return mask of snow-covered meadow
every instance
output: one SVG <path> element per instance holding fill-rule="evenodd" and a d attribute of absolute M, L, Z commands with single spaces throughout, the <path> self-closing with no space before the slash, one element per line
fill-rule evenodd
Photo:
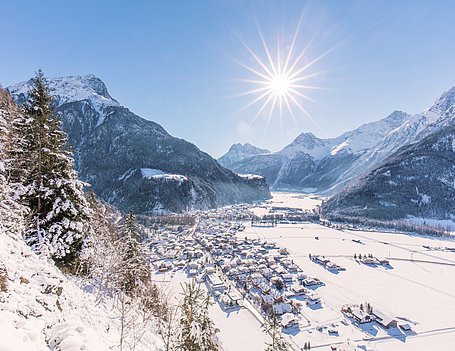
<path fill-rule="evenodd" d="M 301 310 L 302 315 L 310 321 L 310 326 L 302 319 L 300 331 L 295 330 L 288 332 L 298 345 L 309 340 L 313 346 L 335 343 L 349 339 L 374 350 L 386 351 L 405 350 L 427 350 L 430 344 L 432 350 L 449 350 L 455 337 L 455 253 L 444 249 L 455 248 L 454 240 L 400 233 L 387 233 L 351 230 L 339 230 L 311 223 L 298 224 L 280 224 L 275 227 L 248 227 L 240 235 L 275 242 L 280 246 L 285 247 L 290 251 L 289 257 L 308 275 L 321 279 L 326 284 L 315 291 L 322 299 L 322 308 L 314 310 L 305 306 Z M 346 320 L 340 311 L 342 306 L 348 304 L 360 304 L 365 302 L 396 318 L 400 324 L 407 323 L 411 325 L 413 332 L 404 332 L 397 328 L 386 330 L 374 323 L 363 325 L 361 329 L 349 323 L 346 327 L 341 321 Z M 296 194 L 277 193 L 267 206 L 284 206 L 309 209 L 318 203 L 316 199 Z M 332 273 L 309 259 L 309 254 L 322 255 L 346 269 L 336 274 Z M 390 262 L 390 267 L 364 265 L 354 258 L 354 254 L 359 255 L 371 254 L 380 259 L 387 258 Z M 338 328 L 339 336 L 329 335 L 326 327 L 317 332 L 317 327 L 323 326 L 331 327 L 332 323 Z M 260 207 L 254 211 L 261 215 L 268 208 Z"/>

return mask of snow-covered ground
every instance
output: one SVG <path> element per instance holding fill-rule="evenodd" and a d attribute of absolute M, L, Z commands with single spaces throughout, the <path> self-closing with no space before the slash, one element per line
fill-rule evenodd
<path fill-rule="evenodd" d="M 7 276 L 7 291 L 0 291 L 0 351 L 7 351 L 56 350 L 69 351 L 77 350 L 96 351 L 117 349 L 119 343 L 118 312 L 109 305 L 109 301 L 105 304 L 95 304 L 95 293 L 90 293 L 90 287 L 86 286 L 84 291 L 82 283 L 70 280 L 57 269 L 52 263 L 44 261 L 34 254 L 28 246 L 19 238 L 13 238 L 1 232 L 0 237 L 0 264 L 6 268 Z M 161 343 L 151 331 L 146 331 L 136 343 L 136 350 L 158 350 Z"/>
<path fill-rule="evenodd" d="M 146 178 L 160 179 L 172 181 L 176 181 L 180 183 L 181 183 L 186 180 L 188 180 L 188 178 L 182 175 L 176 174 L 172 174 L 166 173 L 161 170 L 157 169 L 145 168 L 141 168 L 141 172 L 143 177 Z"/>
<path fill-rule="evenodd" d="M 321 203 L 321 197 L 314 195 L 309 195 L 296 193 L 278 192 L 273 192 L 271 201 L 270 199 L 266 204 L 256 207 L 252 209 L 255 215 L 260 216 L 268 213 L 270 206 L 284 207 L 288 207 L 300 209 L 305 210 L 310 210 L 312 209 Z"/>
<path fill-rule="evenodd" d="M 224 351 L 238 351 L 242 350 L 255 351 L 264 351 L 266 342 L 270 342 L 269 338 L 266 333 L 262 330 L 259 322 L 251 312 L 245 308 L 236 308 L 224 311 L 218 302 L 214 301 L 214 304 L 209 307 L 209 313 L 216 326 L 220 331 L 218 335 L 222 343 Z M 182 284 L 191 281 L 183 271 L 170 273 L 155 275 L 155 282 L 163 287 L 163 290 L 177 298 L 182 291 Z M 206 288 L 205 284 L 202 286 Z"/>
<path fill-rule="evenodd" d="M 308 307 L 303 298 L 293 297 L 302 302 L 299 318 L 299 326 L 283 331 L 295 350 L 302 348 L 305 343 L 310 342 L 314 350 L 330 350 L 330 345 L 341 345 L 346 342 L 357 346 L 359 350 L 399 351 L 444 350 L 451 349 L 455 334 L 455 253 L 446 249 L 455 247 L 455 240 L 398 233 L 388 233 L 348 230 L 342 231 L 312 223 L 279 224 L 275 226 L 251 226 L 249 221 L 243 223 L 246 229 L 237 233 L 240 238 L 265 239 L 288 249 L 290 258 L 309 276 L 319 278 L 325 284 L 313 290 L 322 299 L 322 307 Z M 225 351 L 249 350 L 262 351 L 269 337 L 263 332 L 257 312 L 249 303 L 244 301 L 245 308 L 239 308 L 226 311 L 217 303 L 210 307 L 210 314 L 220 331 L 219 335 Z M 398 328 L 384 329 L 374 322 L 361 325 L 356 325 L 340 312 L 344 305 L 362 304 L 370 303 L 374 308 L 395 318 L 399 324 L 409 324 L 413 330 L 405 332 Z M 274 193 L 271 200 L 252 209 L 254 213 L 260 215 L 268 213 L 271 207 L 287 207 L 309 210 L 320 204 L 321 199 L 303 194 Z M 181 291 L 181 283 L 189 281 L 183 270 L 159 275 L 155 277 L 176 295 Z M 309 259 L 309 254 L 322 255 L 347 270 L 333 273 Z M 371 254 L 379 259 L 390 260 L 390 266 L 373 266 L 364 264 L 357 259 L 359 255 Z M 328 333 L 335 328 L 339 335 Z M 226 209 L 227 213 L 232 214 L 232 209 Z"/>
<path fill-rule="evenodd" d="M 433 351 L 452 349 L 455 338 L 455 252 L 443 250 L 445 248 L 455 248 L 455 240 L 443 239 L 406 234 L 357 231 L 342 231 L 310 223 L 280 224 L 275 227 L 248 227 L 240 235 L 272 241 L 289 250 L 291 259 L 308 275 L 321 279 L 326 284 L 316 290 L 322 301 L 322 308 L 314 310 L 304 306 L 301 312 L 311 322 L 309 326 L 302 326 L 300 330 L 291 331 L 290 334 L 299 346 L 309 340 L 313 346 L 330 344 L 350 339 L 367 346 L 371 349 L 383 351 L 408 350 L 418 351 L 431 349 Z M 348 304 L 359 304 L 365 302 L 398 319 L 398 323 L 407 323 L 411 325 L 413 332 L 404 332 L 397 328 L 386 330 L 373 323 L 365 325 L 361 328 L 354 326 L 350 323 L 346 326 L 341 322 L 347 319 L 339 312 L 342 306 Z M 282 193 L 275 194 L 270 206 L 285 206 L 308 209 L 316 204 L 309 197 Z M 314 255 L 324 255 L 347 270 L 335 274 L 312 262 L 308 257 L 310 253 Z M 382 266 L 368 266 L 354 259 L 354 254 L 372 254 L 380 259 L 389 258 L 391 267 L 387 268 Z M 326 328 L 320 332 L 315 329 L 319 326 L 330 326 L 333 322 L 339 332 L 339 337 L 329 335 Z M 254 211 L 263 212 L 267 208 L 259 208 Z"/>

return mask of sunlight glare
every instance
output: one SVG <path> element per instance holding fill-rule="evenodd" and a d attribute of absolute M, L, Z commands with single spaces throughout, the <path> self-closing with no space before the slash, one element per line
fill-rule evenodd
<path fill-rule="evenodd" d="M 291 84 L 288 76 L 281 74 L 279 74 L 272 77 L 271 78 L 269 85 L 270 92 L 276 96 L 280 96 L 283 97 L 290 93 Z"/>
<path fill-rule="evenodd" d="M 309 58 L 308 51 L 311 41 L 299 52 L 296 52 L 297 41 L 303 17 L 303 13 L 289 45 L 282 45 L 282 41 L 277 42 L 276 50 L 270 50 L 258 25 L 257 28 L 263 51 L 262 58 L 260 52 L 255 52 L 240 39 L 241 43 L 254 60 L 255 66 L 237 63 L 255 77 L 251 79 L 242 79 L 242 81 L 256 85 L 253 89 L 246 91 L 238 96 L 252 95 L 252 99 L 242 110 L 258 105 L 258 110 L 254 117 L 252 123 L 264 113 L 267 115 L 267 125 L 274 116 L 278 115 L 283 123 L 283 110 L 287 110 L 292 118 L 296 122 L 294 109 L 298 109 L 314 123 L 316 123 L 305 107 L 303 102 L 318 102 L 307 95 L 307 91 L 324 88 L 311 85 L 308 81 L 324 73 L 312 71 L 313 66 L 334 49 L 329 50 L 314 59 Z"/>

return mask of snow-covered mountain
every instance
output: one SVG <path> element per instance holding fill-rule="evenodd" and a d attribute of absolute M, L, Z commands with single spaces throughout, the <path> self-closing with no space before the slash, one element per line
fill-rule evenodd
<path fill-rule="evenodd" d="M 302 133 L 289 145 L 277 152 L 266 155 L 259 155 L 246 158 L 231 165 L 230 168 L 236 172 L 243 173 L 252 173 L 265 176 L 274 189 L 281 190 L 293 190 L 313 192 L 326 192 L 342 181 L 345 173 L 349 171 L 356 160 L 378 143 L 388 134 L 403 124 L 411 116 L 401 111 L 394 111 L 392 114 L 381 120 L 363 125 L 356 129 L 345 133 L 335 138 L 321 139 L 310 133 Z"/>
<path fill-rule="evenodd" d="M 383 219 L 402 218 L 410 216 L 451 220 L 455 219 L 455 182 L 454 134 L 455 130 L 455 86 L 444 93 L 425 111 L 411 116 L 401 111 L 395 111 L 384 119 L 363 125 L 358 128 L 331 139 L 320 139 L 310 133 L 302 133 L 290 144 L 278 152 L 246 158 L 229 167 L 236 172 L 264 175 L 276 190 L 293 190 L 324 193 L 335 196 L 324 205 L 323 209 L 327 215 L 333 218 L 359 217 Z"/>
<path fill-rule="evenodd" d="M 327 202 L 322 209 L 331 218 L 360 217 L 382 219 L 402 219 L 410 216 L 443 220 L 454 220 L 455 216 L 455 149 L 455 87 L 444 93 L 428 110 L 410 117 L 398 128 L 394 130 L 354 162 L 351 169 L 345 173 L 344 177 L 355 177 L 346 188 Z M 367 171 L 360 177 L 362 169 Z"/>
<path fill-rule="evenodd" d="M 420 218 L 430 218 L 442 220 L 455 220 L 455 122 L 450 125 L 434 132 L 415 143 L 407 144 L 370 171 L 357 182 L 333 197 L 323 205 L 322 209 L 326 216 L 335 219 L 349 219 L 355 217 L 384 220 L 409 218 L 410 216 Z"/>
<path fill-rule="evenodd" d="M 194 208 L 206 208 L 238 202 L 244 202 L 267 198 L 270 194 L 264 178 L 261 183 L 240 177 L 221 166 L 212 158 L 187 141 L 171 136 L 159 124 L 143 119 L 121 105 L 110 96 L 104 83 L 98 78 L 92 75 L 54 78 L 47 78 L 51 94 L 55 97 L 55 109 L 61 115 L 64 129 L 67 133 L 69 142 L 75 149 L 76 166 L 81 178 L 92 185 L 92 189 L 103 199 L 115 205 L 121 210 L 142 213 L 161 211 L 183 211 Z M 24 102 L 30 88 L 30 81 L 17 84 L 8 88 L 18 104 Z M 152 177 L 144 176 L 143 169 L 153 169 L 166 174 L 182 176 L 177 181 L 172 177 Z"/>
<path fill-rule="evenodd" d="M 235 163 L 252 156 L 263 154 L 269 154 L 270 152 L 269 150 L 256 147 L 248 143 L 240 144 L 242 143 L 238 143 L 232 145 L 226 154 L 218 158 L 218 162 L 225 167 L 228 168 Z"/>
<path fill-rule="evenodd" d="M 331 141 L 317 138 L 314 134 L 310 133 L 301 133 L 292 143 L 288 145 L 280 151 L 278 153 L 288 158 L 292 158 L 302 153 L 306 154 L 315 160 L 319 160 L 323 158 L 329 154 L 332 148 Z"/>
<path fill-rule="evenodd" d="M 420 140 L 431 133 L 441 130 L 451 124 L 455 116 L 455 86 L 442 94 L 440 98 L 427 110 L 409 117 L 399 127 L 394 129 L 374 145 L 357 160 L 353 164 L 349 171 L 342 175 L 339 182 L 341 184 L 345 184 L 354 179 L 366 171 L 372 168 L 403 146 Z M 338 185 L 338 189 L 342 188 Z"/>

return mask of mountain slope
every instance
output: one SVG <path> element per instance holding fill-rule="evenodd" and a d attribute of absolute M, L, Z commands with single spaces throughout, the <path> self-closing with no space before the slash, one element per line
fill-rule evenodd
<path fill-rule="evenodd" d="M 403 124 L 389 133 L 378 143 L 372 147 L 354 162 L 349 171 L 342 175 L 340 182 L 341 184 L 349 182 L 373 167 L 403 146 L 415 142 L 436 131 L 440 130 L 449 125 L 453 121 L 455 114 L 455 86 L 442 94 L 440 98 L 427 110 L 412 116 L 406 120 Z M 342 188 L 338 185 L 338 189 Z"/>
<path fill-rule="evenodd" d="M 218 162 L 225 167 L 228 168 L 235 163 L 240 161 L 248 157 L 263 154 L 268 154 L 271 152 L 266 149 L 261 149 L 254 146 L 248 143 L 242 144 L 238 143 L 232 145 L 226 154 L 218 158 Z"/>
<path fill-rule="evenodd" d="M 238 202 L 245 202 L 266 198 L 270 196 L 265 180 L 260 182 L 242 178 L 221 166 L 212 158 L 187 141 L 171 136 L 158 124 L 141 118 L 122 106 L 110 96 L 103 82 L 93 75 L 47 79 L 51 95 L 55 97 L 55 109 L 61 116 L 64 130 L 68 133 L 69 144 L 75 149 L 76 166 L 81 178 L 91 184 L 94 191 L 103 199 L 115 205 L 121 210 L 142 213 L 151 213 L 159 211 L 168 211 L 179 212 L 194 208 L 208 208 Z M 23 82 L 8 88 L 17 101 L 21 103 L 25 101 L 31 82 Z M 153 169 L 170 176 L 148 177 L 143 175 L 142 169 Z M 181 175 L 180 179 L 170 175 Z"/>
<path fill-rule="evenodd" d="M 278 190 L 293 190 L 311 192 L 327 192 L 343 180 L 344 174 L 349 171 L 351 167 L 358 158 L 379 142 L 389 133 L 404 123 L 411 116 L 401 111 L 394 111 L 391 115 L 379 121 L 365 124 L 354 130 L 346 133 L 336 138 L 326 139 L 319 139 L 311 133 L 302 133 L 290 144 L 278 152 L 267 155 L 261 155 L 249 157 L 233 164 L 229 168 L 236 172 L 243 173 L 254 173 L 264 176 L 273 187 Z"/>
<path fill-rule="evenodd" d="M 97 302 L 97 294 L 89 292 L 94 288 L 88 285 L 83 291 L 80 280 L 76 283 L 65 275 L 51 263 L 37 256 L 25 243 L 19 236 L 12 236 L 0 230 L 0 327 L 2 331 L 2 350 L 76 350 L 99 351 L 116 349 L 118 345 L 120 325 L 119 312 L 114 308 L 111 300 L 106 300 L 102 303 Z M 162 344 L 158 336 L 153 333 L 151 323 L 144 330 L 144 336 L 137 340 L 136 350 L 162 350 Z"/>
<path fill-rule="evenodd" d="M 405 146 L 389 157 L 362 178 L 359 182 L 333 197 L 323 205 L 322 210 L 325 215 L 334 218 L 364 217 L 385 220 L 406 218 L 412 216 L 424 218 L 447 219 L 455 219 L 455 124 L 452 125 L 428 135 L 418 142 Z"/>

